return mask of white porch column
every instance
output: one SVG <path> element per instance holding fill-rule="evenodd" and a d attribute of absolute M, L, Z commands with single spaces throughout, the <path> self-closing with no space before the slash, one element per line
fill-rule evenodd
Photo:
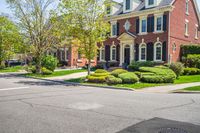
<path fill-rule="evenodd" d="M 122 66 L 123 56 L 123 45 L 124 44 L 120 43 L 120 64 L 118 65 Z"/>
<path fill-rule="evenodd" d="M 130 47 L 130 64 L 134 59 L 134 44 L 131 44 Z"/>

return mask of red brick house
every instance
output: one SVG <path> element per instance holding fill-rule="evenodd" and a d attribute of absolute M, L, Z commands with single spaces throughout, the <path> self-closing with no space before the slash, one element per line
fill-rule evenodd
<path fill-rule="evenodd" d="M 108 62 L 113 64 L 116 66 L 122 66 L 124 63 L 129 65 L 131 61 L 155 61 L 161 63 L 167 63 L 175 62 L 180 60 L 180 45 L 193 43 L 196 44 L 200 44 L 199 32 L 199 28 L 200 22 L 199 12 L 196 0 L 123 0 L 123 3 L 112 2 L 111 6 L 106 8 L 107 12 L 107 19 L 111 25 L 111 35 L 104 43 L 99 49 L 98 63 L 103 63 Z"/>

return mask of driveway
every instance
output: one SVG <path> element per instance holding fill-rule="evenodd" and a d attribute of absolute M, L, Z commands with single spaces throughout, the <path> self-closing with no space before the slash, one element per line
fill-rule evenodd
<path fill-rule="evenodd" d="M 149 93 L 120 90 L 90 87 L 77 86 L 63 85 L 58 83 L 47 81 L 20 77 L 13 75 L 0 75 L 0 133 L 114 133 L 120 131 L 126 132 L 125 129 L 138 123 L 148 122 L 151 120 L 156 120 L 161 121 L 162 120 L 167 124 L 166 120 L 182 122 L 190 124 L 194 125 L 200 125 L 200 96 L 197 94 L 171 94 Z M 151 122 L 151 125 L 162 125 L 161 123 Z M 134 132 L 137 133 L 148 133 L 144 131 L 142 132 Z"/>

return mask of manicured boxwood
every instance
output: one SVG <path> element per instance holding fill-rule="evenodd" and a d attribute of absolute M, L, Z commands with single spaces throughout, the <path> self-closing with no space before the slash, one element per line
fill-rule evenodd
<path fill-rule="evenodd" d="M 196 75 L 200 74 L 200 69 L 196 68 L 184 68 L 184 70 L 183 74 L 186 75 Z"/>
<path fill-rule="evenodd" d="M 102 83 L 106 82 L 106 80 L 107 76 L 96 77 L 94 76 L 87 76 L 87 77 L 88 82 L 95 83 Z"/>
<path fill-rule="evenodd" d="M 111 75 L 106 78 L 106 83 L 110 85 L 122 84 L 120 83 L 122 83 L 122 79 L 118 78 L 117 78 L 114 76 Z"/>
<path fill-rule="evenodd" d="M 149 72 L 149 75 L 148 73 L 144 74 L 142 74 L 141 81 L 149 83 L 173 83 L 176 78 L 176 75 L 171 69 L 163 67 L 164 68 L 160 67 L 161 68 L 157 67 L 142 67 L 141 66 L 140 71 L 145 72 Z"/>
<path fill-rule="evenodd" d="M 110 74 L 107 72 L 105 73 L 95 73 L 91 74 L 91 76 L 98 77 L 104 76 L 108 76 Z"/>
<path fill-rule="evenodd" d="M 103 69 L 98 69 L 94 72 L 97 73 L 107 73 L 107 71 Z"/>
<path fill-rule="evenodd" d="M 135 83 L 139 81 L 139 79 L 135 73 L 131 72 L 126 72 L 128 73 L 123 73 L 119 75 L 119 78 L 121 78 L 123 83 L 125 83 L 130 84 Z"/>
<path fill-rule="evenodd" d="M 128 67 L 129 70 L 138 71 L 140 67 L 152 67 L 156 65 L 156 63 L 151 61 L 147 61 L 143 62 L 139 61 L 135 62 L 137 61 L 133 61 Z"/>
<path fill-rule="evenodd" d="M 111 73 L 111 75 L 115 76 L 116 77 L 117 77 L 121 74 L 126 73 L 129 71 L 122 69 L 115 69 L 117 70 L 113 70 Z"/>
<path fill-rule="evenodd" d="M 43 75 L 49 75 L 53 73 L 52 71 L 44 67 L 42 67 L 41 72 Z"/>

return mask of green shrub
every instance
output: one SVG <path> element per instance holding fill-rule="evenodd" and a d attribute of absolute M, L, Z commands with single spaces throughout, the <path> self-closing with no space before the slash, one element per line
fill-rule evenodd
<path fill-rule="evenodd" d="M 190 67 L 199 68 L 200 70 L 200 54 L 192 54 L 194 55 L 190 54 L 189 54 L 185 60 L 185 65 L 186 67 Z"/>
<path fill-rule="evenodd" d="M 177 77 L 178 78 L 183 72 L 184 67 L 182 63 L 178 62 L 176 63 L 174 63 L 170 64 L 169 68 L 172 70 L 173 70 Z"/>
<path fill-rule="evenodd" d="M 141 66 L 140 71 L 144 72 L 148 72 L 145 74 L 146 73 L 142 73 L 141 81 L 149 83 L 173 83 L 176 78 L 176 75 L 171 69 L 163 67 L 164 68 L 154 67 L 142 67 Z"/>
<path fill-rule="evenodd" d="M 107 73 L 107 71 L 103 69 L 98 69 L 94 72 L 97 73 Z"/>
<path fill-rule="evenodd" d="M 127 67 L 131 70 L 138 71 L 140 67 L 152 67 L 156 65 L 156 63 L 151 61 L 142 62 L 138 61 L 136 62 L 134 61 Z"/>
<path fill-rule="evenodd" d="M 181 54 L 182 56 L 187 57 L 188 54 L 199 54 L 200 52 L 200 46 L 198 45 L 194 45 L 188 44 L 190 45 L 182 45 L 181 48 Z"/>
<path fill-rule="evenodd" d="M 117 70 L 113 70 L 111 73 L 111 75 L 115 76 L 116 77 L 117 77 L 121 74 L 126 73 L 129 71 L 122 69 L 115 69 Z"/>
<path fill-rule="evenodd" d="M 106 80 L 107 76 L 96 77 L 94 76 L 87 76 L 88 82 L 95 83 L 102 83 L 106 82 Z"/>
<path fill-rule="evenodd" d="M 47 55 L 49 56 L 45 56 L 42 60 L 42 67 L 44 67 L 48 69 L 49 70 L 54 71 L 57 66 L 58 62 L 57 58 L 53 57 L 55 56 Z"/>
<path fill-rule="evenodd" d="M 52 71 L 47 69 L 48 68 L 42 67 L 41 71 L 42 75 L 51 75 L 53 72 Z"/>
<path fill-rule="evenodd" d="M 118 78 L 117 78 L 114 76 L 111 75 L 106 78 L 106 83 L 110 85 L 122 84 L 120 83 L 122 83 L 122 79 Z"/>
<path fill-rule="evenodd" d="M 36 73 L 36 66 L 31 66 L 28 71 L 30 71 L 32 73 Z"/>
<path fill-rule="evenodd" d="M 183 74 L 186 75 L 196 75 L 200 74 L 200 69 L 196 68 L 184 68 L 184 70 Z"/>
<path fill-rule="evenodd" d="M 119 78 L 121 78 L 123 83 L 132 84 L 130 83 L 135 83 L 139 81 L 139 79 L 136 75 L 135 73 L 131 72 L 126 72 L 128 73 L 123 73 L 119 75 Z"/>
<path fill-rule="evenodd" d="M 92 74 L 89 75 L 96 77 L 107 76 L 110 74 L 108 72 L 104 73 L 96 73 L 96 72 Z"/>

